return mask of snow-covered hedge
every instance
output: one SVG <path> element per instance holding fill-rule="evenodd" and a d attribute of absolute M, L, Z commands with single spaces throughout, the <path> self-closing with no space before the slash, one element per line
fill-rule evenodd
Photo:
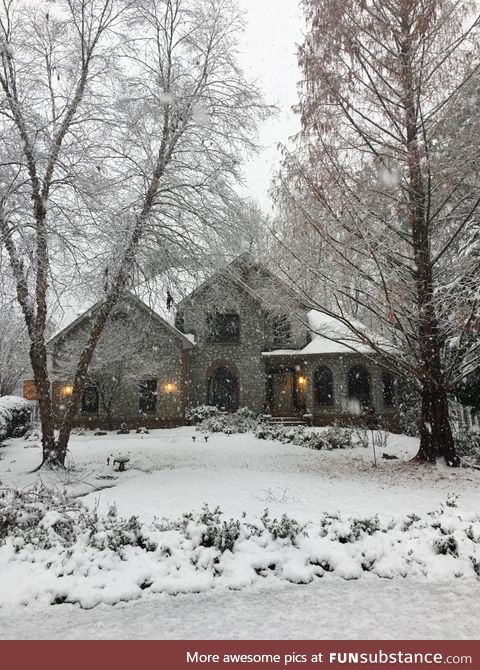
<path fill-rule="evenodd" d="M 0 442 L 9 437 L 20 437 L 24 435 L 30 426 L 31 418 L 31 410 L 28 401 L 20 397 L 14 396 L 2 396 L 0 399 Z"/>
<path fill-rule="evenodd" d="M 455 447 L 458 455 L 461 457 L 465 464 L 470 465 L 480 465 L 480 434 L 468 431 L 469 430 L 460 430 L 454 434 Z"/>
<path fill-rule="evenodd" d="M 229 434 L 253 432 L 258 439 L 275 440 L 319 450 L 344 449 L 359 445 L 363 446 L 368 445 L 368 439 L 359 441 L 359 431 L 353 429 L 333 427 L 323 431 L 316 431 L 303 426 L 284 426 L 280 424 L 271 424 L 262 416 L 257 416 L 250 409 L 242 408 L 232 413 L 223 412 L 214 406 L 202 405 L 189 410 L 187 417 L 188 423 L 195 424 L 200 431 L 216 433 L 221 432 Z"/>
<path fill-rule="evenodd" d="M 290 443 L 318 450 L 325 449 L 327 450 L 351 448 L 360 444 L 357 437 L 357 431 L 353 429 L 332 427 L 322 431 L 318 431 L 300 426 L 289 427 L 278 425 L 267 424 L 259 424 L 254 435 L 259 439 L 277 440 L 286 443 Z M 365 446 L 364 442 L 360 443 Z"/>
<path fill-rule="evenodd" d="M 226 519 L 219 509 L 211 510 L 206 507 L 198 514 L 189 514 L 174 522 L 157 521 L 148 529 L 136 517 L 121 519 L 113 507 L 104 518 L 87 510 L 78 501 L 44 489 L 27 491 L 4 491 L 0 499 L 0 604 L 27 604 L 34 601 L 55 604 L 70 601 L 86 608 L 139 598 L 145 590 L 173 594 L 205 591 L 216 586 L 239 589 L 268 578 L 303 584 L 332 574 L 345 579 L 357 579 L 368 573 L 383 578 L 408 577 L 448 580 L 456 578 L 478 579 L 480 575 L 480 516 L 472 513 L 461 515 L 452 500 L 439 510 L 423 515 L 411 514 L 386 524 L 377 518 L 355 518 L 323 513 L 316 522 L 303 526 L 288 516 L 272 519 L 267 510 L 261 518 Z"/>
<path fill-rule="evenodd" d="M 220 410 L 216 406 L 206 405 L 202 405 L 198 406 L 189 408 L 186 413 L 186 421 L 190 424 L 194 425 L 200 423 L 213 416 L 217 416 L 220 414 Z"/>
<path fill-rule="evenodd" d="M 208 406 L 203 406 L 199 408 L 195 408 L 200 411 L 196 414 L 197 418 L 195 422 L 199 430 L 207 432 L 223 432 L 227 434 L 243 433 L 255 430 L 258 424 L 258 418 L 252 411 L 247 408 L 242 408 L 232 413 L 222 412 L 216 408 Z M 204 419 L 199 417 L 203 414 Z"/>

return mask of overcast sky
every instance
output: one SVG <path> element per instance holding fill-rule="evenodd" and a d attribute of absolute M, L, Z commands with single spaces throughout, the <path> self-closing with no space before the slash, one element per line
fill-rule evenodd
<path fill-rule="evenodd" d="M 239 6 L 246 11 L 247 25 L 241 44 L 241 62 L 248 77 L 255 80 L 263 91 L 266 103 L 278 105 L 279 109 L 277 116 L 264 124 L 260 133 L 260 141 L 264 148 L 259 156 L 250 162 L 245 169 L 248 192 L 262 207 L 268 213 L 271 209 L 271 204 L 267 194 L 272 173 L 279 164 L 278 142 L 285 143 L 299 128 L 298 118 L 291 112 L 291 106 L 297 102 L 296 85 L 301 76 L 297 66 L 296 45 L 302 42 L 303 19 L 297 0 L 238 0 Z"/>

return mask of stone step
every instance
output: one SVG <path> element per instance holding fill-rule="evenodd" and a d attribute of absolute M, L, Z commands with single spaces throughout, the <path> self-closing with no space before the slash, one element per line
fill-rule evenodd
<path fill-rule="evenodd" d="M 296 417 L 268 416 L 270 417 L 265 417 L 269 424 L 273 425 L 296 426 L 300 426 L 305 425 L 305 421 L 302 418 Z"/>

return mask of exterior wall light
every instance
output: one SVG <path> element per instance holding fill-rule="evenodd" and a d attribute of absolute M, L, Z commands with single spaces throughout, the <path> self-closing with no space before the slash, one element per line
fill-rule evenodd
<path fill-rule="evenodd" d="M 62 391 L 62 395 L 65 397 L 71 396 L 73 393 L 73 387 L 74 386 L 66 384 L 68 385 L 63 386 Z"/>
<path fill-rule="evenodd" d="M 177 388 L 176 384 L 171 382 L 167 382 L 164 386 L 164 392 L 168 394 L 171 394 L 176 392 Z"/>
<path fill-rule="evenodd" d="M 303 376 L 299 376 L 298 379 L 298 384 L 301 385 L 305 385 L 306 383 L 306 378 Z"/>

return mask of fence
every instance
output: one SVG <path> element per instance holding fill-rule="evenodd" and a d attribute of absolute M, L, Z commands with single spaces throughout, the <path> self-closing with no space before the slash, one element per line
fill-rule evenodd
<path fill-rule="evenodd" d="M 480 418 L 475 408 L 462 405 L 454 401 L 450 401 L 451 417 L 453 425 L 456 430 L 466 430 L 473 432 L 480 433 Z"/>

